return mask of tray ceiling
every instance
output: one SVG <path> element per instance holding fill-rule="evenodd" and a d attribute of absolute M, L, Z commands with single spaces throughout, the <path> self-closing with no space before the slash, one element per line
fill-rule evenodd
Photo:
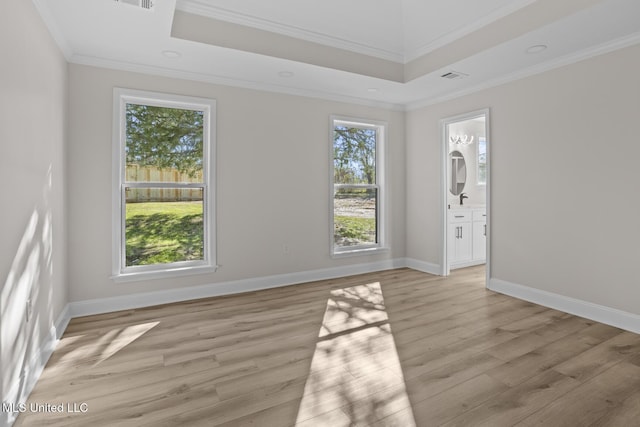
<path fill-rule="evenodd" d="M 205 81 L 215 83 L 398 108 L 409 108 L 428 104 L 640 42 L 640 2 L 633 0 L 457 0 L 349 0 L 307 0 L 155 0 L 152 11 L 114 0 L 33 0 L 69 62 Z M 533 45 L 544 45 L 548 48 L 534 55 L 526 52 Z M 454 70 L 465 78 L 445 79 L 440 76 Z"/>

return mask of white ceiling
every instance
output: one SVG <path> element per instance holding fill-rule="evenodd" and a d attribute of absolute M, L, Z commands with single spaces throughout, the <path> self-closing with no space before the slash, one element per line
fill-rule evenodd
<path fill-rule="evenodd" d="M 404 0 L 242 0 L 155 0 L 155 9 L 150 11 L 112 0 L 33 0 L 56 40 L 70 62 L 288 93 L 398 108 L 411 108 L 439 101 L 640 42 L 640 0 Z M 308 61 L 294 55 L 270 54 L 258 49 L 261 35 L 267 39 L 276 34 L 285 42 L 299 40 L 301 52 L 318 45 L 341 50 L 323 51 L 324 58 Z M 353 51 L 354 58 L 363 64 L 383 61 L 404 72 L 405 79 L 388 79 L 334 65 L 341 51 Z M 171 37 L 175 10 L 186 16 L 206 17 L 198 31 L 209 41 Z M 234 24 L 229 34 L 241 34 L 248 26 L 264 31 L 242 40 L 245 46 L 235 47 L 234 41 L 217 43 L 219 20 Z M 440 76 L 451 69 L 470 75 L 458 80 L 445 80 Z M 548 45 L 547 49 L 537 54 L 526 54 L 526 48 L 539 44 Z M 164 51 L 178 51 L 179 58 L 166 58 Z M 292 77 L 281 77 L 282 71 L 294 73 Z M 255 41 L 256 50 L 246 46 Z"/>
<path fill-rule="evenodd" d="M 442 45 L 531 3 L 536 0 L 437 0 L 375 0 L 351 0 L 346 2 L 342 0 L 305 1 L 295 0 L 177 0 L 177 9 L 219 18 L 227 21 L 253 26 L 272 31 L 320 41 L 338 46 L 348 46 L 353 50 L 400 62 L 414 59 L 429 50 Z"/>

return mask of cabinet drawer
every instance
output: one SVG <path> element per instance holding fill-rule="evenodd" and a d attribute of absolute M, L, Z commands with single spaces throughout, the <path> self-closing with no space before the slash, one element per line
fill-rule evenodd
<path fill-rule="evenodd" d="M 478 221 L 483 220 L 481 221 L 486 221 L 486 210 L 474 210 L 473 213 L 473 221 Z"/>
<path fill-rule="evenodd" d="M 470 222 L 472 219 L 472 212 L 468 210 L 450 210 L 448 214 L 449 214 L 449 222 L 453 223 L 458 222 Z"/>

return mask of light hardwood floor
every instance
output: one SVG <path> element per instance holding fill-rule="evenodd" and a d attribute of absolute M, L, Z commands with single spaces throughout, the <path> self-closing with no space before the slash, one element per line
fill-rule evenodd
<path fill-rule="evenodd" d="M 627 426 L 640 425 L 640 336 L 485 290 L 483 267 L 456 270 L 448 279 L 405 269 L 393 270 L 262 291 L 73 319 L 27 402 L 71 405 L 88 410 L 83 413 L 22 413 L 16 426 L 280 426 L 514 426 Z"/>

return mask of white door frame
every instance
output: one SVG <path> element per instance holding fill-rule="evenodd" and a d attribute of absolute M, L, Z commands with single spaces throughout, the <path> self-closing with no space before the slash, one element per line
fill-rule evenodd
<path fill-rule="evenodd" d="M 486 286 L 489 282 L 490 274 L 490 263 L 491 253 L 490 249 L 491 235 L 491 211 L 490 207 L 491 169 L 490 154 L 491 150 L 490 115 L 489 108 L 487 108 L 445 118 L 440 120 L 441 140 L 441 225 L 442 256 L 441 274 L 447 277 L 450 273 L 450 264 L 448 258 L 447 238 L 448 228 L 448 177 L 450 173 L 450 167 L 448 159 L 449 151 L 449 144 L 448 125 L 454 123 L 471 119 L 481 116 L 485 116 L 485 136 L 487 144 L 486 148 L 487 152 L 486 169 L 486 219 L 487 223 L 486 240 Z"/>

